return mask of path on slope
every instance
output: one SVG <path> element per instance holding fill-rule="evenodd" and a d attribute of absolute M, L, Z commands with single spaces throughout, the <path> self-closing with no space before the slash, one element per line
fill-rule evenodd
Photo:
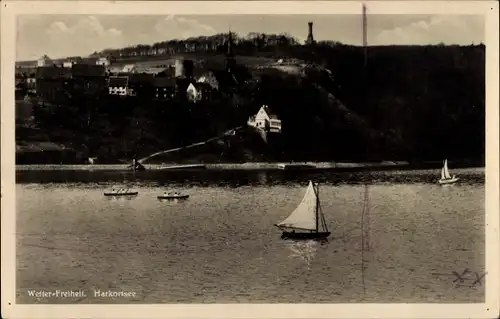
<path fill-rule="evenodd" d="M 138 160 L 137 162 L 143 164 L 145 161 L 157 156 L 165 154 L 179 151 L 191 148 L 200 146 L 205 145 L 213 141 L 221 139 L 242 128 L 244 126 L 239 126 L 234 128 L 227 130 L 222 134 L 218 136 L 213 137 L 201 142 L 194 143 L 189 145 L 171 149 L 160 151 L 147 156 Z"/>

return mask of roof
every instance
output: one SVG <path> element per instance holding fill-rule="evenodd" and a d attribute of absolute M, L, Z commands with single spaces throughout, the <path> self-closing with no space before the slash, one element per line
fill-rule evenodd
<path fill-rule="evenodd" d="M 148 83 L 146 82 L 153 83 L 151 82 L 155 79 L 154 78 L 152 74 L 142 74 L 134 73 L 129 76 L 129 83 Z"/>
<path fill-rule="evenodd" d="M 168 70 L 170 68 L 160 67 L 146 67 L 144 68 L 138 68 L 137 67 L 136 72 L 150 74 L 158 74 Z"/>
<path fill-rule="evenodd" d="M 122 69 L 122 68 L 114 66 L 108 66 L 107 68 L 106 66 L 106 71 L 112 73 L 120 73 Z"/>
<path fill-rule="evenodd" d="M 164 69 L 160 72 L 156 74 L 159 75 L 170 77 L 174 77 L 175 73 L 175 68 L 173 67 L 169 67 Z"/>
<path fill-rule="evenodd" d="M 263 105 L 262 108 L 267 114 L 270 119 L 276 119 L 276 120 L 278 119 L 277 115 L 273 113 L 269 106 L 265 105 Z"/>
<path fill-rule="evenodd" d="M 81 62 L 86 64 L 95 65 L 98 59 L 95 57 L 84 57 L 86 58 L 82 58 Z"/>
<path fill-rule="evenodd" d="M 154 86 L 157 87 L 175 87 L 176 83 L 176 81 L 174 78 L 164 77 L 155 77 L 153 83 Z"/>
<path fill-rule="evenodd" d="M 129 65 L 125 65 L 122 70 L 122 72 L 130 72 L 136 69 L 136 66 L 133 64 L 127 64 Z"/>
<path fill-rule="evenodd" d="M 43 67 L 38 67 L 36 70 L 36 78 L 54 79 L 59 78 L 68 78 L 72 75 L 70 69 L 66 68 L 51 66 L 45 66 Z"/>
<path fill-rule="evenodd" d="M 73 76 L 95 76 L 93 77 L 101 76 L 105 76 L 105 74 L 106 70 L 104 66 L 100 65 L 90 64 L 74 64 L 71 69 L 71 72 Z"/>
<path fill-rule="evenodd" d="M 201 82 L 197 82 L 192 84 L 198 89 L 202 89 L 211 90 L 213 89 L 211 85 L 209 83 Z"/>
<path fill-rule="evenodd" d="M 128 86 L 128 77 L 122 76 L 111 76 L 110 78 L 109 76 L 108 85 L 110 87 L 124 87 Z"/>
<path fill-rule="evenodd" d="M 221 86 L 221 87 L 225 87 L 238 85 L 238 83 L 236 79 L 233 74 L 230 73 L 225 70 L 213 70 L 212 72 L 215 77 L 217 81 Z"/>

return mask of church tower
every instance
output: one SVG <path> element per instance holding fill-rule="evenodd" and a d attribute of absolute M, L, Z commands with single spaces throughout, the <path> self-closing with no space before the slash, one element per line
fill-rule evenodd
<path fill-rule="evenodd" d="M 233 71 L 235 66 L 236 66 L 236 61 L 234 57 L 232 33 L 230 29 L 229 31 L 227 43 L 227 50 L 225 63 L 225 67 L 228 72 L 229 72 Z"/>

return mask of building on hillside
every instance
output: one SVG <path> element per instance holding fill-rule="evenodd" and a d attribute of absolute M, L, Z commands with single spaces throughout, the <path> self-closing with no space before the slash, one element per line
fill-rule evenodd
<path fill-rule="evenodd" d="M 154 75 L 157 77 L 167 77 L 174 78 L 175 76 L 175 68 L 174 66 L 170 66 L 165 68 L 164 67 L 163 71 L 159 72 Z"/>
<path fill-rule="evenodd" d="M 43 67 L 53 65 L 53 61 L 46 55 L 43 56 L 37 60 L 37 67 Z"/>
<path fill-rule="evenodd" d="M 101 57 L 96 60 L 96 65 L 101 65 L 106 67 L 110 65 L 110 59 L 107 57 Z"/>
<path fill-rule="evenodd" d="M 110 76 L 108 80 L 108 92 L 110 95 L 127 96 L 128 94 L 128 80 L 129 80 L 128 76 Z"/>
<path fill-rule="evenodd" d="M 176 83 L 175 79 L 167 77 L 155 77 L 153 82 L 154 92 L 153 98 L 155 99 L 162 100 L 168 100 L 174 98 L 175 94 Z"/>
<path fill-rule="evenodd" d="M 127 64 L 129 65 L 125 65 L 122 69 L 121 72 L 126 73 L 134 73 L 136 70 L 136 66 L 133 64 Z"/>
<path fill-rule="evenodd" d="M 77 64 L 81 64 L 83 61 L 84 60 L 80 57 L 69 57 L 71 58 L 67 58 L 65 62 L 64 60 L 62 66 L 67 68 L 71 68 L 73 65 Z"/>
<path fill-rule="evenodd" d="M 233 72 L 228 72 L 225 70 L 212 70 L 213 77 L 216 79 L 217 83 L 218 90 L 223 91 L 233 91 L 239 86 L 239 82 L 237 78 Z"/>
<path fill-rule="evenodd" d="M 51 66 L 45 66 L 43 67 L 38 67 L 36 71 L 35 78 L 34 83 L 35 81 L 36 91 L 37 95 L 43 99 L 49 101 L 54 100 L 62 96 L 72 88 L 70 87 L 71 81 L 71 73 L 70 69 L 66 68 Z"/>
<path fill-rule="evenodd" d="M 165 67 L 137 67 L 136 69 L 136 73 L 140 73 L 153 75 L 155 76 L 159 74 L 167 73 L 169 70 L 169 68 Z"/>
<path fill-rule="evenodd" d="M 35 75 L 29 75 L 26 79 L 26 87 L 27 93 L 36 94 L 36 79 Z"/>
<path fill-rule="evenodd" d="M 193 60 L 181 59 L 177 59 L 175 62 L 175 77 L 179 77 L 192 78 L 194 73 L 194 62 Z"/>
<path fill-rule="evenodd" d="M 206 83 L 210 85 L 214 90 L 219 90 L 219 83 L 216 77 L 212 71 L 209 71 L 199 77 L 197 81 L 199 83 Z"/>
<path fill-rule="evenodd" d="M 195 103 L 197 102 L 209 100 L 211 97 L 212 87 L 207 83 L 201 83 L 195 82 L 189 84 L 186 91 L 187 97 L 187 99 L 191 102 Z"/>
<path fill-rule="evenodd" d="M 133 96 L 137 96 L 150 97 L 154 90 L 153 83 L 154 77 L 150 74 L 142 74 L 134 73 L 130 75 L 128 81 L 128 95 Z"/>
<path fill-rule="evenodd" d="M 93 95 L 105 91 L 106 85 L 106 72 L 105 67 L 101 65 L 83 64 L 74 64 L 71 69 L 71 73 L 74 85 L 74 89 L 82 91 L 85 94 Z"/>
<path fill-rule="evenodd" d="M 263 130 L 267 132 L 276 133 L 281 133 L 282 127 L 281 121 L 270 109 L 267 105 L 263 105 L 257 113 L 256 115 L 250 117 L 247 123 L 250 126 Z"/>
<path fill-rule="evenodd" d="M 175 88 L 175 94 L 180 97 L 182 98 L 186 98 L 187 96 L 186 92 L 189 85 L 197 82 L 193 79 L 189 78 L 177 77 L 179 78 L 175 78 L 176 85 Z"/>

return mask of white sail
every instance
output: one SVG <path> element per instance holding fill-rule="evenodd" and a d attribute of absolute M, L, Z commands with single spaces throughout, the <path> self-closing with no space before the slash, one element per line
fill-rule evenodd
<path fill-rule="evenodd" d="M 443 170 L 444 178 L 447 179 L 451 179 L 451 176 L 448 169 L 447 160 L 445 160 Z"/>
<path fill-rule="evenodd" d="M 441 178 L 443 181 L 446 177 L 445 176 L 444 166 L 441 170 Z"/>
<path fill-rule="evenodd" d="M 316 223 L 317 195 L 313 185 L 312 181 L 311 181 L 302 200 L 295 210 L 290 214 L 288 218 L 277 224 L 277 226 L 300 229 L 309 230 L 316 230 Z"/>

